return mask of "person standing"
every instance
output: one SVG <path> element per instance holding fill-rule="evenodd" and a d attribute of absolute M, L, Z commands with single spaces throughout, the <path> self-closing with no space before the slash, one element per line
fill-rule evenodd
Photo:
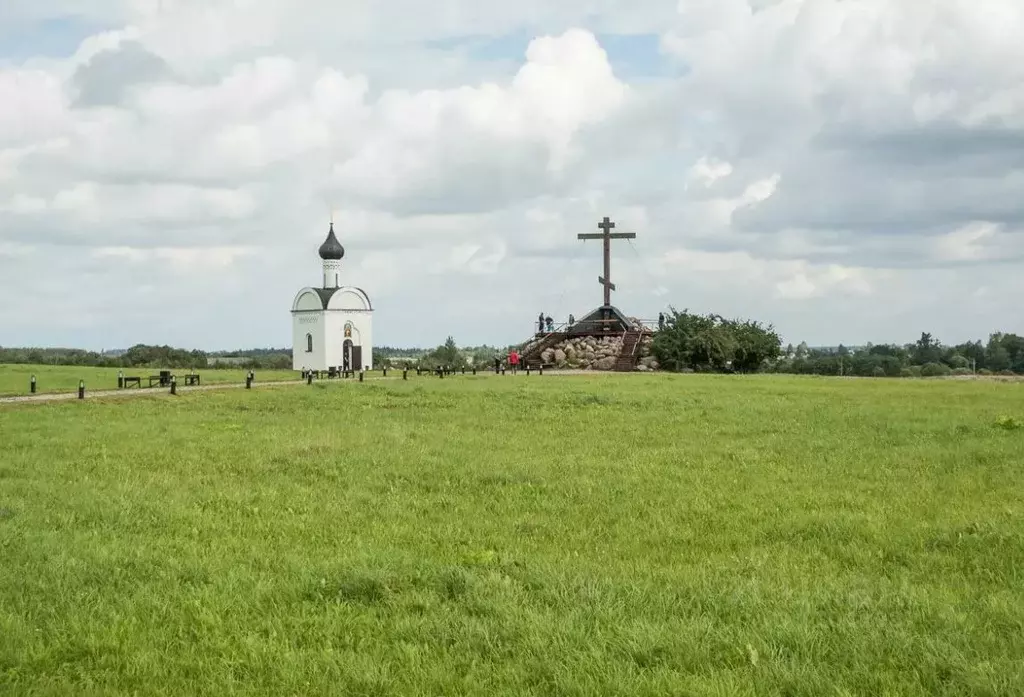
<path fill-rule="evenodd" d="M 509 364 L 513 375 L 517 374 L 519 363 L 520 358 L 518 353 L 516 349 L 512 349 L 509 355 Z"/>

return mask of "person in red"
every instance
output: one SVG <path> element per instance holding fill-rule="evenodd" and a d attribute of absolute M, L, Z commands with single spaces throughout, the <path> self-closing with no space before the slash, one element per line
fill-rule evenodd
<path fill-rule="evenodd" d="M 519 354 L 514 348 L 509 355 L 509 364 L 513 375 L 515 375 L 517 372 L 519 364 Z"/>

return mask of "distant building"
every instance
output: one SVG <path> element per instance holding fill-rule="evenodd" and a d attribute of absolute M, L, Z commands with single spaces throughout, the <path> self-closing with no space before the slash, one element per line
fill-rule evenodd
<path fill-rule="evenodd" d="M 354 370 L 373 368 L 372 315 L 373 309 L 368 295 L 361 288 L 340 285 L 341 263 L 345 251 L 335 235 L 332 222 L 326 239 L 319 249 L 323 270 L 322 287 L 305 287 L 295 296 L 291 312 L 293 320 L 293 369 L 328 370 L 333 367 Z"/>

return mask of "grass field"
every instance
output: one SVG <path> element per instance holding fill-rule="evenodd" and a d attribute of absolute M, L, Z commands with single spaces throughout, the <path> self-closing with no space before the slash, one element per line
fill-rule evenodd
<path fill-rule="evenodd" d="M 1024 688 L 1024 468 L 1024 386 L 1015 384 L 762 377 L 598 375 L 575 377 L 488 377 L 329 384 L 0 407 L 0 695 L 459 695 L 1021 695 Z"/>
<path fill-rule="evenodd" d="M 29 394 L 31 377 L 35 375 L 37 379 L 37 391 L 41 393 L 77 391 L 80 380 L 85 380 L 87 391 L 116 389 L 118 372 L 143 378 L 143 386 L 148 385 L 148 376 L 159 374 L 160 369 L 142 368 L 103 368 L 71 366 L 49 366 L 0 364 L 0 396 L 11 396 Z M 244 383 L 248 370 L 239 368 L 235 369 L 197 369 L 203 384 L 234 383 Z M 257 381 L 296 380 L 300 374 L 294 371 L 256 370 Z M 188 374 L 188 369 L 171 371 L 178 375 Z"/>

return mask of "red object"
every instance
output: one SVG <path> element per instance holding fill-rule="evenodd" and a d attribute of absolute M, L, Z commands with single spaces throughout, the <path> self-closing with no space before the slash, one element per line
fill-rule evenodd
<path fill-rule="evenodd" d="M 510 365 L 518 365 L 519 361 L 519 355 L 516 351 L 512 351 L 509 357 L 509 361 Z"/>

